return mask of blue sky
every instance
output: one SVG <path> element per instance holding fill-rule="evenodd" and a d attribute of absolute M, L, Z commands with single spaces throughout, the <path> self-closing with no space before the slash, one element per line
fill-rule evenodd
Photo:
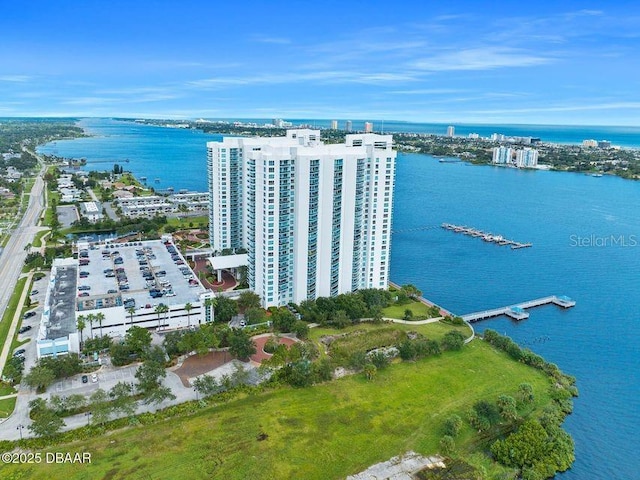
<path fill-rule="evenodd" d="M 637 125 L 640 106 L 640 4 L 628 1 L 614 2 L 419 1 L 315 2 L 277 1 L 254 2 L 174 1 L 47 1 L 11 2 L 2 0 L 0 11 L 0 116 L 119 116 L 181 118 L 326 118 L 442 122 Z"/>

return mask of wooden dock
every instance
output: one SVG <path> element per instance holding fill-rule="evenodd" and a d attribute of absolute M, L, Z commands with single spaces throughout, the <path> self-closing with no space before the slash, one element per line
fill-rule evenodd
<path fill-rule="evenodd" d="M 480 238 L 484 241 L 496 244 L 502 246 L 511 246 L 512 250 L 531 247 L 532 243 L 525 243 L 519 242 L 505 238 L 502 235 L 494 234 L 473 228 L 469 227 L 446 223 L 442 223 L 441 226 L 444 229 L 470 236 Z"/>
<path fill-rule="evenodd" d="M 516 320 L 521 320 L 529 317 L 529 313 L 524 310 L 548 304 L 553 304 L 565 309 L 575 306 L 576 302 L 565 296 L 549 296 L 499 308 L 481 311 L 460 316 L 467 322 L 474 322 L 503 315 L 505 315 Z"/>

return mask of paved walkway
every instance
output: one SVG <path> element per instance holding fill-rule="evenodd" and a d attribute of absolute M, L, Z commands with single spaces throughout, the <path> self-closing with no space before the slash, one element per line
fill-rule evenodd
<path fill-rule="evenodd" d="M 410 321 L 399 319 L 384 317 L 383 316 L 383 320 L 392 322 L 394 323 L 412 325 L 422 325 L 439 322 L 441 320 L 445 317 L 435 317 L 430 319 Z"/>

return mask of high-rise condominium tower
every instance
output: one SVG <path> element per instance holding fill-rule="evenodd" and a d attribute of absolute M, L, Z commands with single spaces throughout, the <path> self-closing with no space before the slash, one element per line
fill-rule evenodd
<path fill-rule="evenodd" d="M 388 280 L 396 152 L 392 148 L 392 135 L 362 134 L 347 135 L 345 143 L 328 145 L 321 143 L 319 130 L 296 129 L 287 131 L 286 137 L 253 138 L 224 138 L 223 142 L 207 142 L 210 192 L 210 235 L 213 251 L 245 247 L 248 252 L 248 278 L 250 288 L 261 296 L 265 307 L 338 294 L 365 288 L 387 288 Z"/>

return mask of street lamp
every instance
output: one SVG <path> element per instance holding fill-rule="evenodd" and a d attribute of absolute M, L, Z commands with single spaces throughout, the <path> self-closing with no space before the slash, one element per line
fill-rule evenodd
<path fill-rule="evenodd" d="M 20 434 L 20 438 L 21 440 L 23 439 L 23 435 L 22 430 L 25 428 L 24 425 L 20 424 L 16 427 L 17 431 L 18 429 Z"/>
<path fill-rule="evenodd" d="M 89 425 L 91 416 L 92 414 L 92 412 L 85 412 L 85 416 L 87 417 L 87 425 Z"/>

